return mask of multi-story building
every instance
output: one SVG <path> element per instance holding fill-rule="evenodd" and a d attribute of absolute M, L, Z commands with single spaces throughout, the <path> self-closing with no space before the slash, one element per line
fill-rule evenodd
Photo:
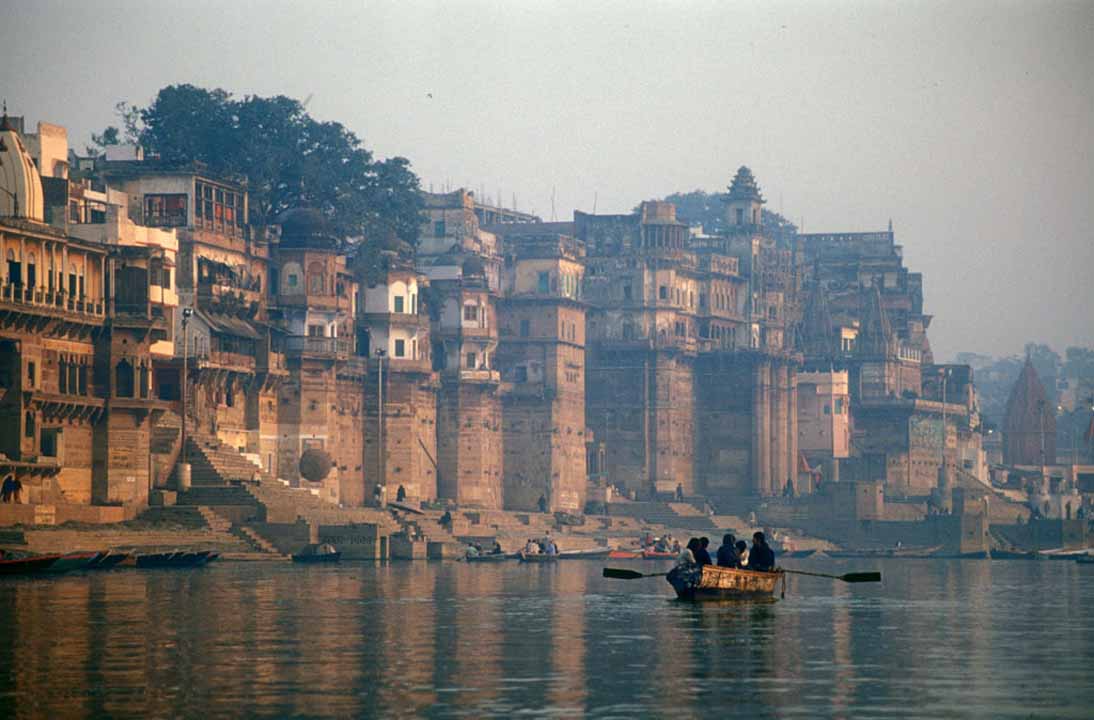
<path fill-rule="evenodd" d="M 502 300 L 499 304 L 500 341 L 497 356 L 502 375 L 502 420 L 504 435 L 504 506 L 509 509 L 536 510 L 542 497 L 548 509 L 582 513 L 586 499 L 585 338 L 586 328 L 585 307 L 582 296 L 584 247 L 570 236 L 540 232 L 535 224 L 515 224 L 498 230 L 503 240 L 506 258 Z"/>

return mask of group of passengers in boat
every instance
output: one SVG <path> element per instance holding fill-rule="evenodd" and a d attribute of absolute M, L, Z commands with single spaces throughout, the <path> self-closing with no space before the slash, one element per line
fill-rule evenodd
<path fill-rule="evenodd" d="M 678 554 L 681 552 L 681 546 L 679 540 L 668 534 L 656 538 L 648 532 L 638 540 L 642 551 L 650 551 L 665 554 L 671 553 Z"/>
<path fill-rule="evenodd" d="M 717 567 L 733 568 L 764 572 L 772 572 L 775 568 L 775 553 L 767 542 L 763 532 L 754 532 L 751 550 L 744 540 L 737 541 L 732 533 L 725 534 L 721 545 L 715 555 Z M 706 536 L 690 539 L 677 558 L 676 568 L 689 568 L 715 564 L 708 550 L 711 541 Z"/>
<path fill-rule="evenodd" d="M 529 538 L 523 551 L 527 554 L 540 554 L 557 555 L 559 552 L 559 548 L 551 536 L 546 536 L 538 540 Z"/>
<path fill-rule="evenodd" d="M 496 539 L 493 546 L 488 552 L 478 543 L 470 543 L 466 550 L 467 557 L 477 557 L 485 555 L 500 555 L 504 553 L 499 542 Z"/>

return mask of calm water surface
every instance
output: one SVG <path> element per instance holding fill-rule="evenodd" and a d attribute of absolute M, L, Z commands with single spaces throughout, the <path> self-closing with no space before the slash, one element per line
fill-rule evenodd
<path fill-rule="evenodd" d="M 0 717 L 595 717 L 1007 717 L 1094 717 L 1094 567 L 1059 561 L 786 561 L 787 566 L 823 571 L 882 570 L 882 585 L 850 585 L 802 576 L 790 581 L 785 601 L 753 605 L 687 604 L 675 601 L 663 578 L 613 582 L 600 577 L 601 563 L 577 561 L 548 566 L 429 563 L 311 567 L 266 563 L 225 563 L 198 570 L 119 571 L 41 579 L 0 579 Z"/>

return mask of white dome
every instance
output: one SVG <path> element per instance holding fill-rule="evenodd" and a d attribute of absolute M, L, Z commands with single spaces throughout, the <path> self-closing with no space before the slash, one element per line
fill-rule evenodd
<path fill-rule="evenodd" d="M 44 206 L 42 186 L 39 173 L 16 130 L 11 126 L 5 114 L 0 124 L 0 216 L 24 218 L 44 222 Z"/>

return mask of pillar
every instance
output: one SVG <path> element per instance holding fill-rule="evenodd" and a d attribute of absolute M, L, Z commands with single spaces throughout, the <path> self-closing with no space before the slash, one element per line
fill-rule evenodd
<path fill-rule="evenodd" d="M 787 434 L 789 425 L 789 409 L 788 372 L 785 363 L 778 363 L 773 368 L 773 384 L 772 443 L 773 459 L 771 481 L 771 491 L 775 494 L 781 493 L 785 486 L 788 475 L 788 458 L 789 446 Z"/>
<path fill-rule="evenodd" d="M 788 427 L 787 431 L 788 437 L 788 451 L 789 473 L 797 490 L 799 448 L 798 439 L 798 404 L 797 369 L 792 367 L 788 369 Z"/>
<path fill-rule="evenodd" d="M 769 495 L 771 486 L 771 370 L 768 362 L 762 360 L 757 362 L 754 381 L 753 423 L 754 427 L 753 444 L 754 489 L 757 495 Z"/>

